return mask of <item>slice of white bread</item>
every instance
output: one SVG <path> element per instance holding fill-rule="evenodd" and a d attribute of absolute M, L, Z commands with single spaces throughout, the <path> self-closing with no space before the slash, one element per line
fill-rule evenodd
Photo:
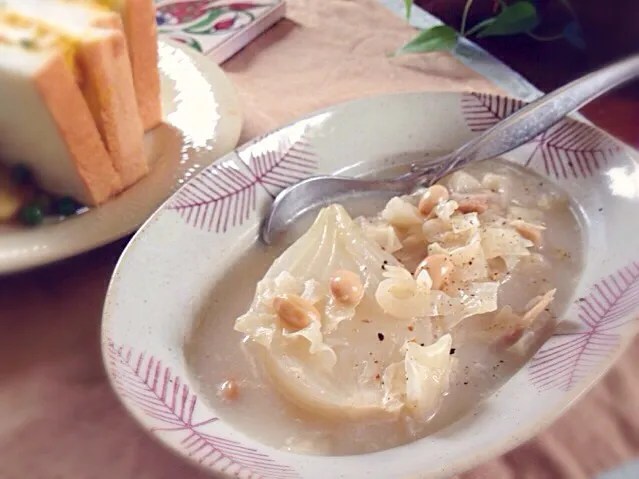
<path fill-rule="evenodd" d="M 103 144 L 86 102 L 64 57 L 60 51 L 50 50 L 33 51 L 14 45 L 0 42 L 0 138 L 0 156 L 5 164 L 25 164 L 34 172 L 37 181 L 45 190 L 61 195 L 69 195 L 86 205 L 99 205 L 123 189 L 121 181 Z"/>
<path fill-rule="evenodd" d="M 40 17 L 53 18 L 66 24 L 79 24 L 107 28 L 123 29 L 126 37 L 138 107 L 144 130 L 152 129 L 161 122 L 160 82 L 158 68 L 158 57 L 155 9 L 153 0 L 5 0 L 7 5 L 35 15 L 39 13 Z M 64 16 L 60 15 L 59 11 L 65 11 Z"/>
<path fill-rule="evenodd" d="M 53 36 L 66 45 L 71 44 L 73 52 L 73 67 L 76 71 L 76 77 L 102 139 L 124 188 L 131 186 L 147 174 L 149 169 L 144 153 L 143 138 L 143 129 L 137 106 L 125 36 L 120 30 L 94 27 L 86 23 L 86 18 L 63 2 L 20 0 L 7 3 L 1 15 L 5 23 L 21 26 L 27 36 L 30 31 Z"/>
<path fill-rule="evenodd" d="M 78 47 L 76 63 L 81 76 L 81 88 L 98 129 L 125 188 L 134 184 L 148 173 L 149 167 L 144 151 L 144 133 L 137 106 L 128 57 L 125 38 L 121 32 L 103 30 L 101 38 L 95 38 L 82 42 Z"/>
<path fill-rule="evenodd" d="M 121 15 L 128 43 L 134 83 L 140 113 L 145 131 L 157 126 L 161 121 L 162 115 L 160 97 L 160 81 L 158 67 L 158 54 L 155 9 L 153 0 L 121 0 L 117 10 Z"/>

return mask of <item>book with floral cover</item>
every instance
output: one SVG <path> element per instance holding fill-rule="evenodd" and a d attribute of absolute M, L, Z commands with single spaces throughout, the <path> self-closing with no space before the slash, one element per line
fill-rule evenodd
<path fill-rule="evenodd" d="M 184 43 L 207 56 L 218 63 L 222 63 L 232 56 L 283 17 L 285 13 L 285 0 L 250 0 L 246 1 L 230 0 L 156 0 L 156 18 L 159 35 Z"/>

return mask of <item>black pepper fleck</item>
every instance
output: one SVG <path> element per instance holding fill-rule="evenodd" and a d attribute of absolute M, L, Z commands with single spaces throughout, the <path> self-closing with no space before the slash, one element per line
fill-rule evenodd
<path fill-rule="evenodd" d="M 464 385 L 468 385 L 468 381 L 464 381 L 463 385 L 464 383 Z"/>
<path fill-rule="evenodd" d="M 450 351 L 450 355 L 454 355 L 456 350 L 456 348 L 451 348 Z"/>
<path fill-rule="evenodd" d="M 379 340 L 379 341 L 383 341 L 384 339 L 384 335 L 382 333 L 378 333 L 377 336 Z"/>

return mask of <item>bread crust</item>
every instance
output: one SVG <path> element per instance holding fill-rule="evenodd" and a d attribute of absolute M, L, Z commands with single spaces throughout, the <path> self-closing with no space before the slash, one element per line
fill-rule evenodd
<path fill-rule="evenodd" d="M 148 131 L 161 123 L 162 117 L 160 94 L 160 83 L 158 67 L 157 35 L 155 13 L 155 7 L 152 0 L 124 0 L 120 12 L 101 11 L 96 13 L 91 22 L 92 26 L 102 28 L 122 30 L 126 37 L 138 109 L 144 131 Z"/>
<path fill-rule="evenodd" d="M 143 129 L 137 106 L 126 41 L 121 30 L 103 30 L 104 36 L 84 40 L 79 46 L 76 56 L 77 66 L 80 71 L 81 87 L 88 105 L 108 152 L 125 188 L 134 184 L 147 174 L 149 169 L 144 153 Z"/>
<path fill-rule="evenodd" d="M 124 0 L 121 13 L 123 27 L 127 40 L 138 106 L 144 130 L 147 131 L 155 127 L 161 122 L 162 118 L 160 95 L 160 82 L 158 68 L 157 33 L 156 29 L 155 8 L 152 0 Z"/>
<path fill-rule="evenodd" d="M 33 80 L 37 89 L 54 120 L 78 175 L 86 190 L 85 198 L 75 198 L 89 206 L 99 205 L 120 192 L 123 188 L 122 182 L 112 163 L 111 158 L 104 145 L 86 102 L 77 84 L 74 76 L 65 63 L 61 54 L 54 54 L 51 58 L 37 73 Z"/>

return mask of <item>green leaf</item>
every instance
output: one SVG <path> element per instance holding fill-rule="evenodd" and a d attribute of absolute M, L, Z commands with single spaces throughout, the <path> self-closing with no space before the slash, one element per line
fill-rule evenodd
<path fill-rule="evenodd" d="M 518 1 L 510 5 L 505 6 L 498 15 L 495 16 L 493 21 L 487 24 L 484 28 L 480 30 L 477 36 L 480 38 L 484 37 L 509 35 L 528 32 L 532 30 L 539 24 L 539 20 L 535 6 L 530 1 Z"/>
<path fill-rule="evenodd" d="M 410 19 L 413 2 L 413 0 L 404 0 L 404 4 L 406 17 L 407 20 Z"/>
<path fill-rule="evenodd" d="M 175 41 L 182 43 L 192 48 L 201 53 L 203 52 L 202 47 L 198 41 L 194 38 L 186 35 L 170 35 L 170 38 Z M 167 33 L 171 33 L 168 30 Z"/>
<path fill-rule="evenodd" d="M 224 10 L 221 8 L 215 8 L 210 10 L 209 10 L 201 16 L 191 25 L 187 28 L 184 29 L 185 32 L 193 34 L 206 34 L 210 33 L 212 22 L 224 13 Z"/>
<path fill-rule="evenodd" d="M 439 25 L 421 31 L 411 40 L 395 51 L 393 55 L 397 55 L 405 53 L 421 53 L 430 51 L 441 50 L 450 48 L 456 44 L 459 34 L 452 28 L 446 25 Z"/>

